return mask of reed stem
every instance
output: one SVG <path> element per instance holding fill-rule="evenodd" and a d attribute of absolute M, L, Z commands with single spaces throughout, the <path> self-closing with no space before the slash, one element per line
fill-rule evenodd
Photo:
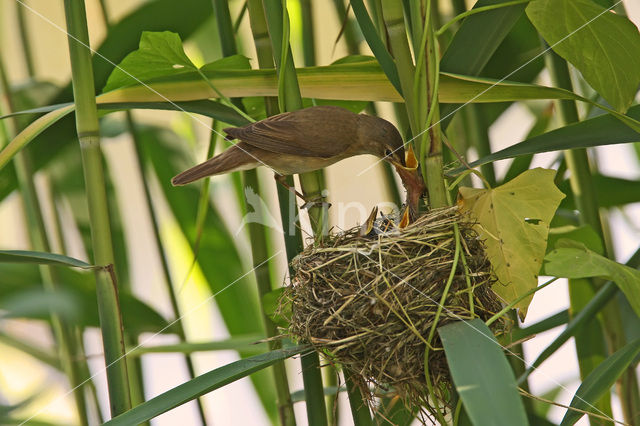
<path fill-rule="evenodd" d="M 102 267 L 95 272 L 99 316 L 104 350 L 111 415 L 115 416 L 124 412 L 131 408 L 131 403 L 124 343 L 123 329 L 118 296 L 118 291 L 109 217 L 99 131 L 92 66 L 84 0 L 65 0 L 65 13 L 71 62 L 74 99 L 76 106 L 76 128 L 80 145 L 89 212 L 94 260 L 94 264 Z"/>
<path fill-rule="evenodd" d="M 303 108 L 302 100 L 288 38 L 289 28 L 289 23 L 286 5 L 279 0 L 263 0 L 264 11 L 275 63 L 279 78 L 280 95 L 279 100 L 287 111 L 293 111 Z M 319 356 L 315 351 L 301 357 L 302 370 L 307 408 L 307 417 L 310 425 L 327 425 L 327 420 L 324 393 L 320 369 Z M 321 207 L 314 206 L 309 209 L 309 216 L 314 233 L 316 241 L 320 241 L 328 229 L 326 194 L 322 187 L 322 175 L 317 172 L 299 174 L 302 192 L 308 199 L 321 200 Z"/>
<path fill-rule="evenodd" d="M 603 311 L 602 322 L 594 320 L 589 327 L 589 331 L 575 336 L 581 374 L 584 378 L 596 366 L 591 363 L 586 363 L 582 361 L 592 359 L 596 353 L 601 359 L 605 359 L 608 355 L 625 346 L 626 342 L 619 310 L 615 300 L 606 305 Z M 591 174 L 591 167 L 586 149 L 564 151 L 567 167 L 570 173 L 570 184 L 580 213 L 579 217 L 580 223 L 590 225 L 605 242 L 604 233 L 599 212 L 599 206 Z M 637 379 L 634 371 L 631 367 L 622 376 L 617 385 L 624 417 L 627 422 L 633 423 L 635 415 L 640 409 L 640 398 Z M 557 87 L 569 90 L 573 90 L 567 62 L 550 49 L 546 54 L 547 65 L 553 84 Z M 590 296 L 585 293 L 584 282 L 574 282 L 570 280 L 569 287 L 571 310 L 574 315 L 582 309 Z M 564 125 L 579 121 L 578 111 L 574 101 L 557 101 L 560 123 Z M 611 413 L 610 399 L 607 394 L 595 405 L 610 417 Z M 590 293 L 595 293 L 604 283 L 591 280 Z M 602 334 L 604 328 L 604 336 L 609 346 L 609 351 L 593 333 Z M 598 423 L 598 419 L 590 417 L 591 421 Z"/>
<path fill-rule="evenodd" d="M 41 207 L 33 179 L 33 170 L 28 150 L 22 150 L 13 158 L 25 212 L 29 238 L 32 249 L 41 252 L 50 252 L 50 246 L 47 236 Z M 82 383 L 82 375 L 80 367 L 81 361 L 74 357 L 78 354 L 78 344 L 72 331 L 72 326 L 66 322 L 56 313 L 51 312 L 51 325 L 62 370 L 67 375 L 70 385 L 73 390 L 73 395 L 81 425 L 88 425 L 87 410 Z M 15 111 L 11 89 L 7 79 L 3 58 L 0 56 L 0 93 L 6 101 L 6 105 L 0 105 L 0 114 L 7 114 Z M 55 268 L 47 265 L 40 265 L 39 270 L 45 292 L 53 294 L 60 291 Z M 11 140 L 17 133 L 19 126 L 16 117 L 10 117 L 3 125 L 5 132 L 3 136 L 5 140 Z"/>

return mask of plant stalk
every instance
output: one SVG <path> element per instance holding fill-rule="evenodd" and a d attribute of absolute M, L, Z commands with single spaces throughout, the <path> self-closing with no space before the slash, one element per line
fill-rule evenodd
<path fill-rule="evenodd" d="M 99 127 L 95 97 L 95 88 L 94 84 L 84 0 L 65 0 L 65 13 L 72 70 L 73 91 L 76 108 L 76 128 L 82 154 L 82 160 L 89 212 L 94 259 L 94 264 L 103 267 L 95 272 L 99 316 L 104 350 L 111 415 L 115 416 L 124 412 L 131 408 L 131 403 L 124 343 L 123 328 L 118 297 L 118 293 L 104 174 L 100 144 Z"/>
<path fill-rule="evenodd" d="M 264 225 L 252 221 L 248 226 L 251 243 L 252 256 L 259 296 L 261 300 L 264 296 L 272 291 L 269 269 L 269 264 L 265 261 L 269 258 L 268 241 L 268 236 Z M 278 399 L 276 403 L 281 424 L 286 425 L 295 424 L 295 420 L 285 366 L 284 362 L 279 362 L 273 365 L 273 371 Z M 237 54 L 237 50 L 228 5 L 224 0 L 214 0 L 214 6 L 218 27 L 219 37 L 221 41 L 223 56 L 229 56 Z M 256 169 L 242 172 L 245 187 L 252 187 L 254 192 L 262 197 L 263 192 L 260 186 Z M 265 313 L 261 302 L 260 305 L 266 336 L 271 337 L 279 335 L 276 325 Z M 270 340 L 269 345 L 270 350 L 276 350 L 282 347 L 280 340 Z M 239 108 L 243 109 L 242 103 L 237 99 L 233 101 Z"/>
<path fill-rule="evenodd" d="M 444 183 L 443 170 L 442 131 L 440 125 L 440 117 L 438 97 L 439 56 L 437 48 L 437 41 L 434 34 L 433 18 L 429 7 L 427 7 L 427 22 L 425 22 L 426 40 L 426 63 L 427 67 L 426 78 L 426 92 L 425 96 L 427 103 L 427 119 L 424 125 L 427 131 L 429 141 L 425 156 L 420 157 L 423 167 L 423 175 L 425 179 L 429 195 L 429 201 L 432 208 L 443 207 L 449 205 Z M 423 140 L 422 147 L 427 143 Z"/>
<path fill-rule="evenodd" d="M 47 236 L 40 204 L 33 179 L 33 173 L 28 150 L 22 150 L 13 158 L 27 221 L 29 238 L 32 249 L 41 252 L 50 252 L 50 246 Z M 52 312 L 51 317 L 52 329 L 62 370 L 67 375 L 70 386 L 73 390 L 73 396 L 81 425 L 88 425 L 87 410 L 82 383 L 82 374 L 80 368 L 81 360 L 73 361 L 78 353 L 77 346 L 79 342 L 74 339 L 71 325 L 67 323 L 57 314 Z M 7 80 L 3 58 L 0 57 L 0 92 L 6 100 L 6 105 L 0 105 L 0 114 L 7 114 L 14 111 L 11 89 Z M 39 271 L 45 291 L 53 294 L 59 291 L 58 281 L 54 267 L 46 265 L 39 265 Z M 6 140 L 11 140 L 17 133 L 19 126 L 15 117 L 10 117 L 4 124 L 5 134 L 1 136 Z"/>
<path fill-rule="evenodd" d="M 580 215 L 580 223 L 590 225 L 605 242 L 604 233 L 599 213 L 599 207 L 592 178 L 588 155 L 586 149 L 563 151 L 570 174 L 570 183 Z M 640 401 L 637 378 L 633 369 L 628 369 L 617 383 L 617 387 L 625 420 L 631 424 L 635 421 L 636 413 L 640 412 Z M 604 308 L 602 318 L 605 337 L 609 346 L 609 352 L 612 353 L 623 347 L 626 343 L 617 304 L 614 300 Z M 557 87 L 573 91 L 568 64 L 550 49 L 545 56 L 553 84 Z M 576 335 L 576 344 L 579 355 L 581 348 L 589 350 L 579 358 L 589 358 L 594 356 L 594 350 L 604 360 L 608 355 L 607 348 L 593 342 L 595 327 L 600 323 L 594 321 L 588 334 Z M 570 281 L 569 289 L 571 302 L 570 312 L 577 313 L 589 301 L 584 289 L 585 282 L 574 282 Z M 578 112 L 574 101 L 556 101 L 561 124 L 565 125 L 579 121 Z M 599 400 L 598 407 L 611 416 L 609 395 Z M 602 283 L 591 280 L 590 295 L 601 287 Z M 581 374 L 584 378 L 590 371 L 584 371 L 585 363 L 580 363 Z M 600 424 L 600 420 L 590 417 L 591 424 Z M 590 370 L 596 366 L 590 365 Z"/>
<path fill-rule="evenodd" d="M 287 111 L 299 110 L 303 107 L 293 59 L 289 45 L 289 24 L 286 6 L 279 0 L 263 0 L 264 11 L 275 63 L 279 78 L 280 95 L 279 100 Z M 307 417 L 310 425 L 327 425 L 327 419 L 323 387 L 320 369 L 319 356 L 317 352 L 312 352 L 301 357 L 302 370 L 307 408 Z M 314 206 L 309 209 L 309 216 L 314 233 L 316 241 L 320 241 L 328 229 L 326 194 L 322 187 L 322 175 L 317 172 L 299 174 L 302 192 L 308 199 L 321 200 L 321 207 Z"/>
<path fill-rule="evenodd" d="M 355 426 L 366 426 L 373 425 L 373 423 L 368 405 L 363 398 L 361 390 L 353 381 L 352 375 L 348 370 L 344 370 L 345 379 L 349 401 L 354 423 Z"/>
<path fill-rule="evenodd" d="M 28 75 L 31 79 L 35 74 L 35 68 L 33 58 L 33 53 L 31 49 L 30 37 L 27 25 L 25 13 L 25 7 L 17 2 L 16 7 L 17 18 L 20 37 L 20 44 L 23 52 L 23 56 Z"/>
<path fill-rule="evenodd" d="M 433 26 L 431 22 L 430 1 L 428 1 L 425 13 L 426 19 L 422 28 L 421 48 L 417 53 L 416 66 L 412 59 L 404 23 L 403 8 L 400 2 L 385 0 L 382 4 L 383 13 L 392 52 L 395 58 L 412 134 L 418 141 L 422 171 L 427 187 L 429 195 L 430 206 L 434 208 L 448 206 L 443 175 L 442 135 L 439 120 L 439 111 L 437 94 L 438 88 L 439 59 L 437 53 Z"/>
<path fill-rule="evenodd" d="M 132 138 L 136 159 L 142 182 L 146 206 L 151 220 L 153 238 L 157 249 L 164 281 L 174 317 L 178 319 L 182 316 L 175 291 L 175 287 L 170 273 L 167 256 L 160 235 L 160 228 L 153 202 L 150 188 L 148 182 L 145 178 L 145 166 L 142 160 L 142 150 L 141 141 L 131 111 L 126 111 L 126 116 L 127 128 Z M 194 363 L 190 355 L 184 353 L 184 358 L 187 369 L 189 379 L 196 378 L 196 373 Z M 175 329 L 181 342 L 186 342 L 186 335 L 183 322 L 179 320 Z M 203 425 L 207 424 L 204 411 L 204 407 L 200 398 L 196 398 L 198 414 Z"/>
<path fill-rule="evenodd" d="M 273 51 L 269 37 L 265 15 L 261 0 L 248 0 L 247 4 L 253 37 L 260 68 L 274 68 Z M 273 365 L 273 370 L 278 398 L 277 404 L 281 425 L 295 425 L 295 416 L 284 362 L 280 362 Z M 287 232 L 287 226 L 292 220 L 289 213 L 288 203 L 291 193 L 280 185 L 277 185 L 279 204 L 284 233 L 285 245 L 288 259 L 292 259 L 299 250 L 300 238 L 296 238 L 296 232 Z M 250 235 L 252 240 L 252 252 L 254 263 L 268 255 L 266 235 L 263 227 L 252 223 L 249 228 Z M 259 289 L 259 294 L 262 295 L 271 290 L 268 272 L 264 267 L 260 271 L 256 270 L 256 277 Z M 279 113 L 277 98 L 264 98 L 267 117 Z M 244 175 L 246 184 L 253 187 L 258 194 L 260 190 L 257 175 L 254 171 Z M 278 334 L 275 324 L 263 313 L 265 330 L 268 336 L 274 336 Z M 277 348 L 282 344 L 278 341 L 274 340 L 269 343 L 272 350 Z M 293 187 L 293 177 L 287 177 L 287 183 Z M 256 241 L 261 233 L 260 241 Z M 259 244 L 254 246 L 254 241 Z"/>

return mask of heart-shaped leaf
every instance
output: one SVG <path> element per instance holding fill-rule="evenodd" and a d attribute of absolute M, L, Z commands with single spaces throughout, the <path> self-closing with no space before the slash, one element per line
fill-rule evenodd
<path fill-rule="evenodd" d="M 469 211 L 477 222 L 474 226 L 486 246 L 486 251 L 499 282 L 494 285 L 493 290 L 508 304 L 537 286 L 539 272 L 545 252 L 550 222 L 560 202 L 565 197 L 554 184 L 555 171 L 537 168 L 525 172 L 509 182 L 493 189 L 460 188 L 460 204 L 463 211 Z M 520 318 L 524 319 L 529 304 L 533 296 L 531 295 L 514 306 L 519 309 Z"/>

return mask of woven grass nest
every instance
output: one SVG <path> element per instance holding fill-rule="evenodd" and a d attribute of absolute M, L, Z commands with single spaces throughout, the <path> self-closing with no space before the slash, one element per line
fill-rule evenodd
<path fill-rule="evenodd" d="M 501 303 L 491 289 L 494 279 L 481 242 L 467 220 L 460 215 L 456 207 L 432 210 L 404 229 L 361 237 L 359 228 L 328 237 L 319 245 L 309 247 L 293 260 L 292 265 L 295 275 L 283 295 L 285 303 L 291 306 L 289 334 L 297 340 L 308 343 L 335 363 L 349 370 L 351 377 L 360 387 L 369 403 L 375 406 L 375 395 L 399 396 L 409 406 L 430 410 L 431 404 L 447 405 L 451 383 L 448 366 L 437 332 L 433 335 L 429 357 L 429 377 L 436 391 L 436 401 L 428 397 L 424 366 L 426 342 L 435 321 L 436 327 L 463 319 L 481 318 L 485 320 L 501 309 Z M 455 230 L 456 224 L 461 234 L 459 260 L 443 306 L 437 314 L 446 284 L 449 279 L 456 249 Z M 506 322 L 496 321 L 493 326 L 505 328 Z"/>

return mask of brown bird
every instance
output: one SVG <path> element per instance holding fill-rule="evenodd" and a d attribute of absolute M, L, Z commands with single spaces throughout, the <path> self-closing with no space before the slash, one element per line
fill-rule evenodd
<path fill-rule="evenodd" d="M 409 192 L 421 191 L 417 196 L 410 194 L 408 198 L 418 200 L 424 190 L 422 179 L 417 170 L 417 163 L 411 150 L 406 161 L 403 140 L 396 128 L 386 120 L 373 116 L 354 113 L 344 108 L 332 106 L 317 106 L 290 112 L 282 113 L 242 127 L 224 129 L 227 140 L 238 139 L 239 142 L 220 154 L 175 176 L 172 180 L 173 185 L 183 185 L 205 177 L 241 170 L 247 170 L 263 165 L 270 167 L 280 176 L 309 172 L 323 168 L 348 157 L 364 154 L 371 154 L 388 161 L 395 166 Z"/>

